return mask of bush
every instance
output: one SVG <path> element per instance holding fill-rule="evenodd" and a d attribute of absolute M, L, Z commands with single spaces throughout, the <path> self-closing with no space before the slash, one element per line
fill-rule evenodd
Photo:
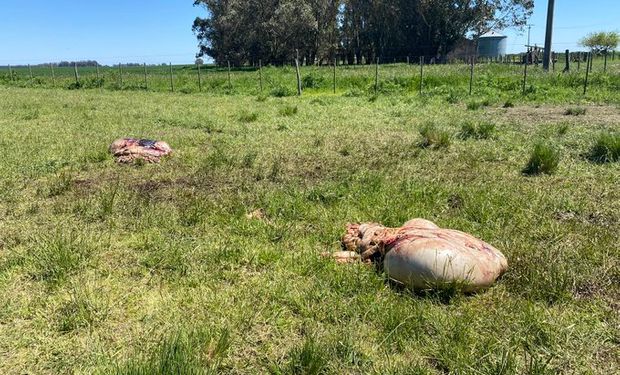
<path fill-rule="evenodd" d="M 471 122 L 465 122 L 462 126 L 459 134 L 459 138 L 464 139 L 474 138 L 475 139 L 486 139 L 491 138 L 495 130 L 495 125 L 491 123 L 486 123 L 475 124 Z"/>
<path fill-rule="evenodd" d="M 573 107 L 566 109 L 566 110 L 564 114 L 568 116 L 568 115 L 577 116 L 585 115 L 586 113 L 586 108 L 580 107 Z"/>
<path fill-rule="evenodd" d="M 311 73 L 304 76 L 303 75 L 302 82 L 302 86 L 305 88 L 318 88 L 322 86 L 324 82 L 324 78 L 313 73 Z"/>
<path fill-rule="evenodd" d="M 589 153 L 588 158 L 592 161 L 598 163 L 615 162 L 620 161 L 620 134 L 601 134 L 594 145 L 591 149 Z"/>
<path fill-rule="evenodd" d="M 541 142 L 538 142 L 535 146 L 530 157 L 530 159 L 522 172 L 527 175 L 552 174 L 557 170 L 560 159 L 559 151 L 552 147 Z"/>
<path fill-rule="evenodd" d="M 509 99 L 508 101 L 507 99 L 503 105 L 503 108 L 512 108 L 514 107 L 514 103 Z"/>
<path fill-rule="evenodd" d="M 423 126 L 419 131 L 422 138 L 419 144 L 420 147 L 425 148 L 439 149 L 448 147 L 451 143 L 451 135 L 447 131 L 438 129 L 434 124 L 430 123 Z"/>

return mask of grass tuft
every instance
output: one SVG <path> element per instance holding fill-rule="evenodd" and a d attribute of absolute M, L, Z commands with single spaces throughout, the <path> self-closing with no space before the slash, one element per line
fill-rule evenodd
<path fill-rule="evenodd" d="M 292 116 L 298 113 L 298 107 L 296 106 L 287 105 L 284 107 L 280 108 L 279 113 L 282 116 L 287 116 L 285 117 Z"/>
<path fill-rule="evenodd" d="M 586 114 L 586 108 L 582 107 L 570 107 L 569 109 L 568 107 L 564 113 L 564 114 L 568 116 L 581 116 Z"/>
<path fill-rule="evenodd" d="M 541 141 L 535 145 L 528 162 L 522 172 L 527 175 L 552 174 L 556 172 L 559 165 L 560 157 L 559 151 Z"/>
<path fill-rule="evenodd" d="M 239 121 L 243 123 L 250 123 L 254 122 L 258 120 L 259 114 L 256 112 L 251 112 L 243 111 L 239 116 Z"/>
<path fill-rule="evenodd" d="M 426 148 L 437 149 L 446 148 L 450 146 L 452 140 L 452 136 L 448 131 L 437 128 L 433 123 L 427 123 L 420 128 L 419 132 L 422 138 L 418 145 L 422 148 Z"/>
<path fill-rule="evenodd" d="M 30 275 L 36 280 L 47 282 L 52 284 L 56 284 L 62 282 L 72 273 L 80 269 L 83 265 L 91 256 L 92 249 L 85 239 L 74 232 L 66 233 L 58 232 L 53 234 L 43 235 L 36 240 L 33 247 L 27 255 L 27 261 L 31 267 Z"/>
<path fill-rule="evenodd" d="M 604 133 L 599 136 L 596 142 L 589 151 L 588 159 L 596 163 L 604 163 L 620 161 L 620 133 L 618 134 Z"/>
<path fill-rule="evenodd" d="M 491 123 L 487 122 L 478 123 L 478 124 L 468 121 L 462 124 L 461 129 L 459 133 L 459 138 L 464 139 L 474 138 L 475 139 L 487 139 L 491 138 L 495 131 L 495 125 Z"/>

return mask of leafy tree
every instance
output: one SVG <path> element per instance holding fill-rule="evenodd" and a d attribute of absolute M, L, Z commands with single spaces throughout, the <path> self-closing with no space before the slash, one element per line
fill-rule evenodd
<path fill-rule="evenodd" d="M 293 60 L 297 50 L 307 63 L 319 63 L 332 58 L 337 54 L 342 56 L 350 63 L 372 62 L 378 57 L 384 60 L 397 57 L 414 56 L 440 57 L 448 54 L 458 40 L 467 35 L 477 36 L 489 30 L 515 26 L 523 26 L 533 10 L 533 0 L 294 0 L 195 0 L 193 5 L 205 7 L 207 18 L 197 18 L 194 22 L 193 29 L 199 39 L 199 52 L 197 57 L 209 55 L 219 63 L 230 61 L 233 65 L 256 64 L 260 58 L 265 63 L 280 64 Z"/>
<path fill-rule="evenodd" d="M 616 32 L 597 32 L 589 34 L 580 41 L 580 45 L 591 49 L 594 54 L 601 54 L 605 55 L 612 51 L 617 47 L 620 42 L 620 34 Z"/>

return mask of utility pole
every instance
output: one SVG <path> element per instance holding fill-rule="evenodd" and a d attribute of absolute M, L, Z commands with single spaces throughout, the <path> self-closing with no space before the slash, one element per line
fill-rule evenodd
<path fill-rule="evenodd" d="M 554 11 L 554 6 L 555 0 L 548 0 L 547 22 L 546 29 L 545 45 L 543 63 L 543 69 L 548 72 L 551 58 L 552 38 L 553 29 Z"/>

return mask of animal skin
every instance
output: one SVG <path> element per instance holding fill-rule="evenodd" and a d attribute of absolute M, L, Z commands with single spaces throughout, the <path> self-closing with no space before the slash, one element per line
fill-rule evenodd
<path fill-rule="evenodd" d="M 115 141 L 111 144 L 109 149 L 117 163 L 121 163 L 126 164 L 135 162 L 137 160 L 142 160 L 149 163 L 159 163 L 162 157 L 172 154 L 172 150 L 166 142 L 143 139 L 123 138 Z"/>
<path fill-rule="evenodd" d="M 399 228 L 388 228 L 376 223 L 348 224 L 346 233 L 342 238 L 343 251 L 333 255 L 341 263 L 356 259 L 351 255 L 352 251 L 360 255 L 362 261 L 375 263 L 383 268 L 388 277 L 413 289 L 425 289 L 458 286 L 465 292 L 473 292 L 487 288 L 494 284 L 497 278 L 507 270 L 508 265 L 505 256 L 493 246 L 466 233 L 450 229 L 444 229 L 427 220 L 421 219 L 410 220 Z"/>

